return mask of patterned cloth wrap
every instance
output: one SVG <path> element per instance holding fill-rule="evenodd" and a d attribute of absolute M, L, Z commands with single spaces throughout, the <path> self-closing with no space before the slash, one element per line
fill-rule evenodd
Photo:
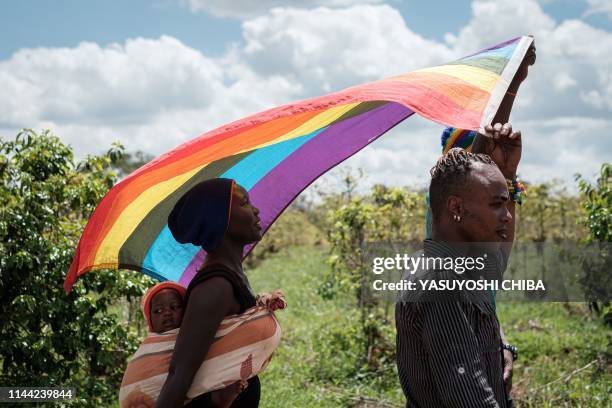
<path fill-rule="evenodd" d="M 223 388 L 238 381 L 245 385 L 247 380 L 255 376 L 267 366 L 280 342 L 281 329 L 273 311 L 286 308 L 286 301 L 282 292 L 276 291 L 270 294 L 263 294 L 257 297 L 257 304 L 243 313 L 226 317 L 221 323 L 203 363 L 195 375 L 185 403 L 199 395 Z M 165 382 L 179 328 L 159 334 L 150 332 L 129 362 L 122 381 L 119 396 L 121 408 L 153 407 Z"/>

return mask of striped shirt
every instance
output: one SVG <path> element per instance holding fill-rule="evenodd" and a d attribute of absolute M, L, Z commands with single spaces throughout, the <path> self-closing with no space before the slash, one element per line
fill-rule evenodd
<path fill-rule="evenodd" d="M 452 292 L 416 291 L 403 291 L 396 306 L 397 350 L 397 363 L 400 382 L 407 399 L 407 407 L 431 408 L 450 407 L 493 407 L 504 408 L 512 406 L 507 397 L 503 381 L 503 353 L 501 347 L 500 326 L 488 291 L 477 292 L 459 291 Z M 458 257 L 457 250 L 443 243 L 426 240 L 424 244 L 424 257 Z M 410 280 L 427 279 L 463 279 L 453 271 L 422 270 L 413 275 L 405 275 L 404 279 Z M 493 256 L 485 264 L 484 273 L 490 276 L 502 268 L 501 258 Z"/>

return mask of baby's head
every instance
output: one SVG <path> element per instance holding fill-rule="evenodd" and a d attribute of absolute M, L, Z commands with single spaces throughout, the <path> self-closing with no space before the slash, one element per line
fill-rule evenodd
<path fill-rule="evenodd" d="M 149 289 L 143 297 L 142 304 L 144 314 L 151 332 L 162 333 L 180 327 L 183 315 L 184 303 L 186 289 L 178 284 L 170 281 L 166 281 L 158 284 Z"/>

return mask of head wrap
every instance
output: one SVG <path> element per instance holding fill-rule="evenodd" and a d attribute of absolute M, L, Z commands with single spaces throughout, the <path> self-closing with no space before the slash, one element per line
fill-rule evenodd
<path fill-rule="evenodd" d="M 148 325 L 150 331 L 153 332 L 152 322 L 150 312 L 151 314 L 151 303 L 155 295 L 162 290 L 167 289 L 171 289 L 176 290 L 184 303 L 185 300 L 186 292 L 186 288 L 182 286 L 177 283 L 170 281 L 166 281 L 157 284 L 147 290 L 141 301 L 142 310 Z"/>
<path fill-rule="evenodd" d="M 172 210 L 168 218 L 168 226 L 175 239 L 180 243 L 189 243 L 201 247 L 208 252 L 213 249 L 221 242 L 228 227 L 231 205 L 231 201 L 234 179 L 217 178 L 204 181 L 196 185 L 181 197 Z"/>

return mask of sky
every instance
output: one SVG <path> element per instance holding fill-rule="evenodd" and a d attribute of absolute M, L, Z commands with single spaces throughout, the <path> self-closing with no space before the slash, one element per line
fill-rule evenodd
<path fill-rule="evenodd" d="M 221 125 L 265 109 L 428 66 L 447 62 L 519 35 L 535 35 L 538 58 L 517 98 L 510 122 L 523 133 L 523 157 L 519 171 L 526 181 L 541 182 L 559 178 L 571 186 L 576 172 L 592 179 L 603 162 L 612 158 L 612 0 L 495 0 L 454 1 L 380 0 L 233 0 L 175 0 L 87 1 L 69 0 L 43 1 L 3 1 L 0 16 L 0 138 L 13 138 L 21 128 L 50 129 L 73 147 L 78 157 L 107 151 L 113 141 L 120 141 L 128 151 L 142 150 L 155 156 Z M 343 164 L 340 170 L 363 169 L 363 187 L 378 183 L 399 186 L 409 184 L 426 187 L 429 170 L 439 155 L 439 137 L 443 127 L 414 115 Z"/>

